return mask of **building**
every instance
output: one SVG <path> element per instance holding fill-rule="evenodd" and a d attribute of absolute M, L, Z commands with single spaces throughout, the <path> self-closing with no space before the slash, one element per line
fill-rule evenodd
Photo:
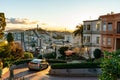
<path fill-rule="evenodd" d="M 34 48 L 40 46 L 40 39 L 36 33 L 35 34 L 35 30 L 26 30 L 14 29 L 16 30 L 12 30 L 6 31 L 5 36 L 7 36 L 7 33 L 10 32 L 12 33 L 14 37 L 14 41 L 17 42 L 19 42 L 22 46 L 25 51 L 30 51 L 30 50 L 34 51 L 36 49 Z"/>
<path fill-rule="evenodd" d="M 112 12 L 111 14 L 103 15 L 98 18 L 100 18 L 102 22 L 101 37 L 101 49 L 104 50 L 111 51 L 109 52 L 116 51 L 118 49 L 120 49 L 120 13 L 115 14 Z"/>
<path fill-rule="evenodd" d="M 93 57 L 93 53 L 96 48 L 100 49 L 100 42 L 101 36 L 100 38 L 100 33 L 101 27 L 100 29 L 101 25 L 101 21 L 99 20 L 85 20 L 87 21 L 83 21 L 83 26 L 84 24 L 83 29 L 83 46 L 86 47 L 87 50 L 85 51 L 88 52 L 88 50 L 91 55 L 91 57 Z"/>

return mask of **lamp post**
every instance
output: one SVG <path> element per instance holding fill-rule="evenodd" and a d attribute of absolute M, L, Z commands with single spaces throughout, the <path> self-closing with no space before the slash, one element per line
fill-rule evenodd
<path fill-rule="evenodd" d="M 44 46 L 42 50 L 41 48 L 42 54 L 42 59 L 44 59 L 44 55 L 46 48 L 46 46 Z"/>
<path fill-rule="evenodd" d="M 44 51 L 45 50 L 41 49 L 42 57 L 43 60 L 43 55 Z"/>
<path fill-rule="evenodd" d="M 55 52 L 56 60 L 57 58 L 57 48 L 56 44 L 53 44 L 53 48 Z"/>

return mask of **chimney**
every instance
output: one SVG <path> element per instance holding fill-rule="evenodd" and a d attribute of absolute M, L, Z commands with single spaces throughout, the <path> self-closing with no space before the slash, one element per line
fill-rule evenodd
<path fill-rule="evenodd" d="M 114 14 L 113 10 L 112 12 L 111 10 L 111 14 Z"/>

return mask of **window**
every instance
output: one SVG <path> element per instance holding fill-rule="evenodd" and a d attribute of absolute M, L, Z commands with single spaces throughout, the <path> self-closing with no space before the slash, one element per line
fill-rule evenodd
<path fill-rule="evenodd" d="M 103 25 L 102 30 L 105 31 L 106 31 L 106 22 L 104 22 Z"/>
<path fill-rule="evenodd" d="M 90 36 L 87 36 L 87 42 L 90 42 Z"/>
<path fill-rule="evenodd" d="M 86 42 L 86 36 L 84 36 L 83 39 L 84 42 Z"/>
<path fill-rule="evenodd" d="M 117 33 L 120 33 L 120 22 L 117 22 Z"/>
<path fill-rule="evenodd" d="M 96 26 L 96 30 L 99 31 L 100 29 L 100 24 L 97 24 Z"/>
<path fill-rule="evenodd" d="M 112 39 L 110 38 L 108 38 L 107 41 L 107 45 L 111 45 L 111 43 Z"/>
<path fill-rule="evenodd" d="M 102 39 L 102 44 L 105 45 L 106 39 L 104 36 Z"/>
<path fill-rule="evenodd" d="M 90 25 L 87 25 L 87 30 L 90 30 Z"/>
<path fill-rule="evenodd" d="M 112 31 L 112 23 L 108 23 L 108 31 Z"/>
<path fill-rule="evenodd" d="M 100 42 L 100 37 L 96 37 L 96 43 L 99 44 Z"/>

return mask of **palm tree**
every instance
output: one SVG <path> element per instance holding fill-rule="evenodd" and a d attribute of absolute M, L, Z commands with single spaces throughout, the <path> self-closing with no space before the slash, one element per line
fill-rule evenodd
<path fill-rule="evenodd" d="M 80 36 L 81 38 L 81 43 L 83 43 L 83 25 L 77 25 L 76 27 L 77 29 L 73 32 L 74 36 Z"/>

